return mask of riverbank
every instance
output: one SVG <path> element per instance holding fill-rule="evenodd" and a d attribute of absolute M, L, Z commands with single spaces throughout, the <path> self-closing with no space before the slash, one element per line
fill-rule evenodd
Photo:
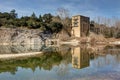
<path fill-rule="evenodd" d="M 3 59 L 5 60 L 17 58 L 30 57 L 36 56 L 42 54 L 42 52 L 29 52 L 31 53 L 26 53 L 14 54 L 0 54 L 0 59 L 4 60 Z"/>

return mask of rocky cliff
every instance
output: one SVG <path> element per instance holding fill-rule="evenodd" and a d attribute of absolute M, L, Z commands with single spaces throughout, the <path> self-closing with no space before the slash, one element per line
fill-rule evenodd
<path fill-rule="evenodd" d="M 9 28 L 0 28 L 0 44 L 40 44 L 44 42 L 45 38 L 46 38 L 44 33 L 41 31 L 39 30 L 41 29 L 30 29 L 16 28 L 15 29 Z"/>

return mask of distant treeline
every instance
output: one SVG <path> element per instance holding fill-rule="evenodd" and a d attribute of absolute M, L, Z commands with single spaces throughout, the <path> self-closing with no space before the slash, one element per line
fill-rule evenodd
<path fill-rule="evenodd" d="M 63 26 L 67 26 L 65 25 L 64 25 L 63 21 L 62 23 L 63 19 L 59 16 L 53 16 L 52 14 L 48 13 L 43 15 L 42 17 L 40 14 L 38 18 L 34 12 L 30 15 L 32 16 L 23 16 L 19 18 L 18 19 L 18 15 L 14 9 L 9 12 L 0 12 L 0 27 L 2 27 L 15 28 L 20 27 L 32 29 L 39 29 L 43 31 L 51 31 L 53 33 L 57 33 L 62 30 Z M 65 17 L 64 20 L 67 20 L 70 22 L 70 19 L 67 17 Z"/>
<path fill-rule="evenodd" d="M 95 27 L 99 28 L 100 32 L 100 34 L 102 34 L 107 38 L 120 38 L 120 19 L 115 17 L 111 18 L 99 17 L 97 17 L 96 20 L 92 21 L 91 20 L 91 24 L 94 24 Z"/>

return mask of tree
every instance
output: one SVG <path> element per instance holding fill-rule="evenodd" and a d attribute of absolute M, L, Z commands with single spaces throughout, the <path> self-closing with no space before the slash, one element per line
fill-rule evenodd
<path fill-rule="evenodd" d="M 47 27 L 45 23 L 41 23 L 40 26 L 40 31 L 41 29 L 44 33 L 47 29 L 46 27 Z"/>
<path fill-rule="evenodd" d="M 20 19 L 15 19 L 14 22 L 14 26 L 19 27 L 23 26 L 23 24 Z"/>
<path fill-rule="evenodd" d="M 61 23 L 57 22 L 52 22 L 50 25 L 50 27 L 53 33 L 57 33 L 62 30 L 63 25 Z"/>
<path fill-rule="evenodd" d="M 43 17 L 43 22 L 48 23 L 50 23 L 52 21 L 52 17 L 53 17 L 49 12 L 48 14 L 44 14 Z"/>
<path fill-rule="evenodd" d="M 33 12 L 31 16 L 32 19 L 36 19 L 37 18 L 35 13 Z"/>
<path fill-rule="evenodd" d="M 40 14 L 39 16 L 39 21 L 42 22 L 43 22 L 42 16 Z"/>
<path fill-rule="evenodd" d="M 10 11 L 11 18 L 14 18 L 12 19 L 17 18 L 17 13 L 14 12 L 16 12 L 14 8 L 13 10 Z"/>
<path fill-rule="evenodd" d="M 68 10 L 64 8 L 58 8 L 57 11 L 57 15 L 60 16 L 61 19 L 63 20 L 68 17 L 69 17 L 69 10 Z"/>
<path fill-rule="evenodd" d="M 2 21 L 0 19 L 0 28 L 2 25 Z"/>
<path fill-rule="evenodd" d="M 58 8 L 57 10 L 57 14 L 60 18 L 61 21 L 60 22 L 62 23 L 64 31 L 66 31 L 69 36 L 70 36 L 71 32 L 71 18 L 69 18 L 69 10 L 64 8 Z M 63 32 L 62 33 L 63 35 Z"/>
<path fill-rule="evenodd" d="M 120 38 L 120 31 L 119 31 L 116 36 L 116 38 Z"/>

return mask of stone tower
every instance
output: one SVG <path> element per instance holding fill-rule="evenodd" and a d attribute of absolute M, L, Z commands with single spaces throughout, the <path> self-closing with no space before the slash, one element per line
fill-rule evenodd
<path fill-rule="evenodd" d="M 90 18 L 88 17 L 83 16 L 79 15 L 75 15 L 77 16 L 73 16 L 72 19 L 72 30 L 71 35 L 75 37 L 82 37 L 87 36 L 89 32 L 90 22 Z"/>

